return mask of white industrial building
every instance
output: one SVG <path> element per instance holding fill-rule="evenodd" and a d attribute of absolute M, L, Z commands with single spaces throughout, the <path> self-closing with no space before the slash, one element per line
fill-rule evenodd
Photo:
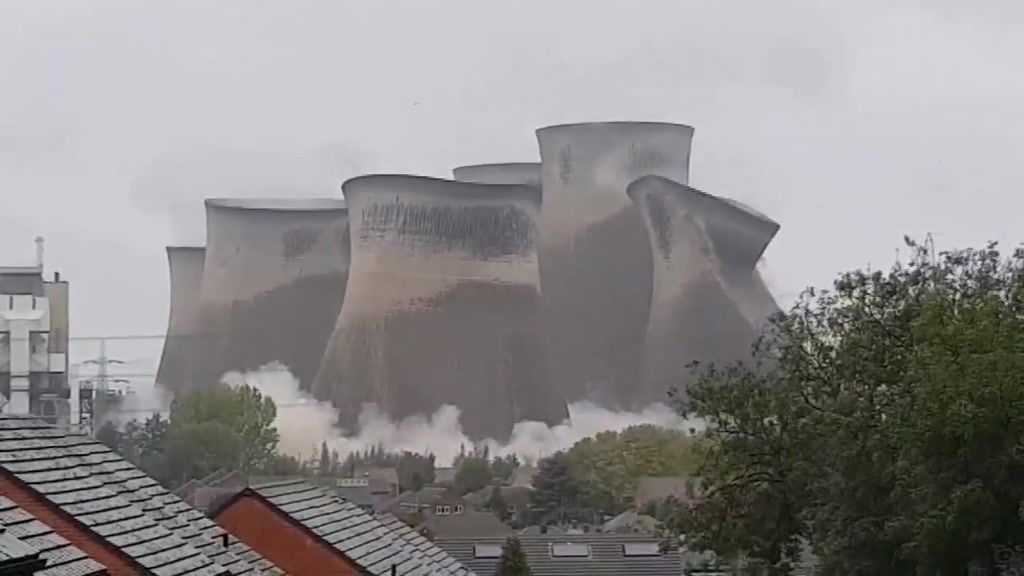
<path fill-rule="evenodd" d="M 68 378 L 68 286 L 56 272 L 51 281 L 44 278 L 42 238 L 37 238 L 37 262 L 32 266 L 0 267 L 0 406 L 0 412 L 7 414 L 37 415 L 53 423 L 68 423 L 70 390 Z"/>

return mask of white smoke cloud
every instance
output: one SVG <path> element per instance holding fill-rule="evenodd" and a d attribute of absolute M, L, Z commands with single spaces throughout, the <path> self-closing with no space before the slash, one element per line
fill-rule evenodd
<path fill-rule="evenodd" d="M 226 374 L 223 380 L 230 385 L 248 384 L 273 399 L 278 408 L 275 424 L 280 434 L 279 451 L 304 459 L 317 456 L 324 441 L 343 458 L 349 453 L 363 450 L 381 444 L 391 451 L 433 452 L 439 466 L 449 465 L 459 451 L 461 445 L 472 446 L 473 442 L 463 434 L 459 420 L 460 412 L 456 406 L 444 405 L 431 415 L 410 417 L 397 422 L 390 420 L 374 405 L 366 405 L 359 418 L 359 435 L 344 437 L 334 425 L 337 411 L 327 402 L 318 401 L 301 391 L 299 383 L 286 367 L 278 363 L 272 363 L 255 372 Z M 648 424 L 684 430 L 701 426 L 680 416 L 664 404 L 654 404 L 639 412 L 615 412 L 584 401 L 569 405 L 570 421 L 551 427 L 539 422 L 519 422 L 514 428 L 508 443 L 501 444 L 492 440 L 485 441 L 495 455 L 516 454 L 533 460 L 570 447 L 577 441 L 606 430 L 621 430 L 633 425 Z"/>

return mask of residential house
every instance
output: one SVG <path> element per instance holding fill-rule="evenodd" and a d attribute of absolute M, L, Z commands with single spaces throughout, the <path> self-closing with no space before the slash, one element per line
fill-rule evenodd
<path fill-rule="evenodd" d="M 512 535 L 515 531 L 496 517 L 493 513 L 485 511 L 468 510 L 461 513 L 446 515 L 431 515 L 415 527 L 418 532 L 431 539 L 460 537 L 483 536 L 499 537 Z"/>
<path fill-rule="evenodd" d="M 472 572 L 446 554 L 432 551 L 419 540 L 409 535 L 407 530 L 395 531 L 393 519 L 383 520 L 370 515 L 335 495 L 329 489 L 300 480 L 288 480 L 280 482 L 250 486 L 238 492 L 211 512 L 217 523 L 282 568 L 291 576 L 352 576 L 369 574 L 375 576 L 471 576 Z"/>
<path fill-rule="evenodd" d="M 623 533 L 646 534 L 653 535 L 660 534 L 663 528 L 662 523 L 652 516 L 641 514 L 634 510 L 627 510 L 604 523 L 600 529 L 601 532 L 612 533 Z"/>
<path fill-rule="evenodd" d="M 424 517 L 437 516 L 460 515 L 473 507 L 465 498 L 459 496 L 453 489 L 440 487 L 429 486 L 416 491 L 405 491 L 384 507 L 387 511 L 403 519 L 407 520 L 414 517 L 418 514 Z"/>
<path fill-rule="evenodd" d="M 645 535 L 591 533 L 583 535 L 547 534 L 518 536 L 533 576 L 577 576 L 583 574 L 589 576 L 679 576 L 683 573 L 683 566 L 677 543 L 665 542 Z M 485 537 L 468 537 L 464 538 L 437 539 L 434 543 L 478 574 L 494 574 L 500 559 L 505 538 Z"/>
<path fill-rule="evenodd" d="M 387 507 L 398 495 L 397 474 L 393 484 L 390 478 L 367 474 L 361 477 L 343 478 L 324 478 L 319 481 L 321 485 L 330 486 L 337 495 L 359 506 L 367 512 L 383 512 Z"/>
<path fill-rule="evenodd" d="M 507 507 L 508 518 L 519 519 L 524 523 L 530 509 L 530 500 L 531 488 L 510 486 L 487 486 L 480 490 L 469 494 L 464 497 L 472 506 L 479 510 L 496 511 L 490 510 L 488 505 L 494 490 L 500 490 Z"/>
<path fill-rule="evenodd" d="M 32 417 L 0 416 L 0 495 L 3 499 L 2 519 L 23 531 L 11 533 L 38 547 L 49 546 L 61 552 L 41 552 L 40 556 L 63 560 L 66 549 L 82 571 L 61 570 L 53 575 L 96 573 L 93 565 L 83 561 L 76 549 L 114 575 L 152 574 L 158 576 L 256 576 L 281 574 L 281 570 L 201 514 L 105 446 L 84 435 L 61 430 Z M 44 535 L 48 530 L 54 537 L 36 541 L 32 537 Z"/>

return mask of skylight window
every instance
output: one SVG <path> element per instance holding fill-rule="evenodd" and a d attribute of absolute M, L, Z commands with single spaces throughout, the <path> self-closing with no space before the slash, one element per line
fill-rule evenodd
<path fill-rule="evenodd" d="M 561 558 L 569 558 L 590 557 L 590 546 L 587 544 L 569 543 L 551 544 L 550 553 L 552 557 Z"/>
<path fill-rule="evenodd" d="M 627 543 L 623 545 L 623 554 L 627 557 L 654 556 L 661 556 L 660 544 L 656 542 L 643 542 L 641 543 Z"/>
<path fill-rule="evenodd" d="M 502 546 L 495 544 L 474 544 L 474 558 L 500 558 L 502 554 Z"/>

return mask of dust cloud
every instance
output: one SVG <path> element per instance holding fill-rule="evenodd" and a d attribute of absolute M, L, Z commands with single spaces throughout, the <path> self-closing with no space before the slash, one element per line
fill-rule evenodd
<path fill-rule="evenodd" d="M 414 416 L 396 422 L 389 419 L 374 405 L 365 405 L 359 417 L 358 435 L 342 436 L 334 425 L 337 413 L 330 403 L 315 400 L 300 389 L 299 381 L 281 363 L 271 363 L 253 372 L 225 374 L 223 381 L 232 386 L 248 384 L 273 399 L 277 407 L 276 426 L 280 435 L 279 451 L 305 460 L 319 456 L 321 442 L 326 442 L 330 450 L 336 450 L 343 459 L 349 453 L 362 450 L 381 444 L 391 451 L 431 452 L 436 455 L 438 467 L 450 465 L 462 446 L 472 447 L 474 443 L 463 434 L 460 424 L 460 412 L 457 407 L 445 405 L 429 416 Z M 540 422 L 521 422 L 515 425 L 508 443 L 502 445 L 490 439 L 477 445 L 487 444 L 494 455 L 514 454 L 533 460 L 570 447 L 579 440 L 607 430 L 620 430 L 637 424 L 648 424 L 677 429 L 699 428 L 698 424 L 680 416 L 665 404 L 653 404 L 639 412 L 619 412 L 608 410 L 587 402 L 580 402 L 569 405 L 570 420 L 550 427 Z"/>

